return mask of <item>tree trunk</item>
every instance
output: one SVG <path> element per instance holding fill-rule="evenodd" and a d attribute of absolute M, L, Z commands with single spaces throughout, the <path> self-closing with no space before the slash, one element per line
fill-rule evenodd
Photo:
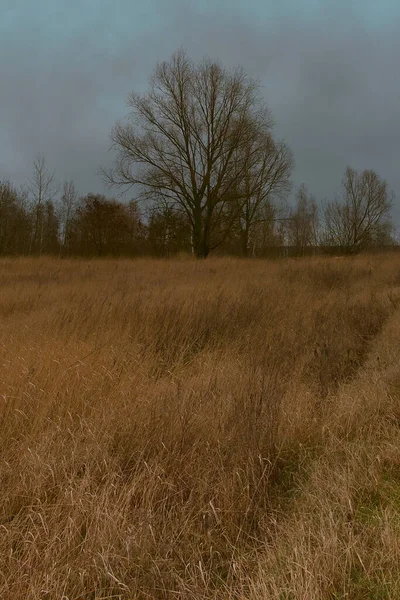
<path fill-rule="evenodd" d="M 241 230 L 241 253 L 243 257 L 248 257 L 249 253 L 249 230 L 247 226 L 245 228 Z"/>
<path fill-rule="evenodd" d="M 194 253 L 196 257 L 196 258 L 201 259 L 207 258 L 209 254 L 209 248 L 207 243 L 203 235 L 200 240 L 196 243 L 196 240 L 195 242 L 194 249 Z"/>
<path fill-rule="evenodd" d="M 210 251 L 208 243 L 207 227 L 203 226 L 201 213 L 199 212 L 196 216 L 192 234 L 193 254 L 199 259 L 206 258 Z"/>

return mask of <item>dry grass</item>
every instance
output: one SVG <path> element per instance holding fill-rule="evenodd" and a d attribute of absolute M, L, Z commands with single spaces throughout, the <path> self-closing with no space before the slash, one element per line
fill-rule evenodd
<path fill-rule="evenodd" d="M 0 598 L 18 600 L 170 599 L 378 600 L 400 598 L 399 558 L 400 460 L 400 266 L 396 256 L 367 258 L 299 260 L 272 262 L 219 259 L 204 261 L 113 261 L 1 260 L 0 265 L 0 420 L 2 505 L 0 515 Z"/>

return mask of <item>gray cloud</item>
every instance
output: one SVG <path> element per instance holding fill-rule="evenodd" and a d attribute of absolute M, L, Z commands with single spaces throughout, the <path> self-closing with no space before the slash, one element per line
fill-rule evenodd
<path fill-rule="evenodd" d="M 0 122 L 0 178 L 7 177 L 19 184 L 27 180 L 35 153 L 43 151 L 59 179 L 74 178 L 81 193 L 105 190 L 97 169 L 112 163 L 112 153 L 108 152 L 110 131 L 115 121 L 126 114 L 125 99 L 130 89 L 143 89 L 154 64 L 170 55 L 178 46 L 184 46 L 195 59 L 207 55 L 230 65 L 241 65 L 261 82 L 262 90 L 275 118 L 277 135 L 284 138 L 293 149 L 296 160 L 296 183 L 305 182 L 317 198 L 332 197 L 337 190 L 346 165 L 350 164 L 358 169 L 373 168 L 386 178 L 394 191 L 400 194 L 400 82 L 397 75 L 400 47 L 394 20 L 385 17 L 385 1 L 373 19 L 366 3 L 333 0 L 304 3 L 266 3 L 249 0 L 246 6 L 238 2 L 129 1 L 43 2 L 42 13 L 30 13 L 28 0 L 9 4 L 0 38 L 0 105 L 3 118 Z M 400 208 L 393 212 L 400 225 Z"/>

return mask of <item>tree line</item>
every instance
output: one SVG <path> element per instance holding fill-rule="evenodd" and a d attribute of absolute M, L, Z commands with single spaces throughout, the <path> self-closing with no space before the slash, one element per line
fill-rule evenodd
<path fill-rule="evenodd" d="M 393 227 L 390 218 L 393 197 L 386 183 L 372 170 L 356 171 L 348 166 L 343 177 L 341 194 L 330 202 L 318 203 L 303 184 L 295 193 L 295 202 L 289 205 L 288 198 L 292 191 L 293 154 L 285 142 L 275 138 L 271 113 L 261 98 L 258 84 L 239 69 L 229 70 L 209 59 L 196 64 L 181 50 L 155 68 L 146 94 L 130 94 L 128 102 L 131 111 L 126 119 L 116 124 L 111 135 L 116 154 L 115 168 L 102 172 L 108 184 L 133 191 L 133 199 L 124 203 L 97 193 L 79 197 L 72 180 L 58 186 L 42 155 L 34 160 L 32 177 L 24 189 L 18 190 L 9 181 L 0 182 L 0 255 L 53 254 L 61 256 L 129 256 L 140 255 L 171 256 L 180 252 L 190 252 L 201 259 L 211 252 L 248 256 L 267 256 L 273 252 L 303 254 L 322 248 L 333 248 L 352 252 L 365 247 L 394 245 Z"/>

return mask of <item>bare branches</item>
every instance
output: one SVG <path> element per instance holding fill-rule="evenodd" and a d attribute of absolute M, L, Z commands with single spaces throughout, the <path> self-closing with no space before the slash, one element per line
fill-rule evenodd
<path fill-rule="evenodd" d="M 44 155 L 40 154 L 34 159 L 33 168 L 33 173 L 29 181 L 29 189 L 35 202 L 38 204 L 42 204 L 53 199 L 59 188 L 55 181 L 55 176 L 54 172 L 49 172 Z"/>
<path fill-rule="evenodd" d="M 343 182 L 343 193 L 342 198 L 328 204 L 325 210 L 325 223 L 327 239 L 332 243 L 353 249 L 367 244 L 376 229 L 388 220 L 393 198 L 389 193 L 387 182 L 383 180 L 372 170 L 366 170 L 359 174 L 348 166 Z"/>
<path fill-rule="evenodd" d="M 60 212 L 62 232 L 61 233 L 61 240 L 62 238 L 61 247 L 62 253 L 65 254 L 68 244 L 68 240 L 72 221 L 76 208 L 77 210 L 78 195 L 73 181 L 65 181 L 63 185 L 63 192 L 61 198 L 61 208 Z"/>
<path fill-rule="evenodd" d="M 285 143 L 275 141 L 269 133 L 262 135 L 260 140 L 256 139 L 252 141 L 246 149 L 246 158 L 244 164 L 243 175 L 239 190 L 239 216 L 238 221 L 242 246 L 242 255 L 248 254 L 252 232 L 257 222 L 264 218 L 265 212 L 263 208 L 275 198 L 283 198 L 289 191 L 291 187 L 290 177 L 293 166 L 293 155 Z"/>
<path fill-rule="evenodd" d="M 309 194 L 305 185 L 303 183 L 298 190 L 296 196 L 296 206 L 291 212 L 286 227 L 289 245 L 297 249 L 298 254 L 303 254 L 306 248 L 317 245 L 318 241 L 318 232 L 319 218 L 317 205 L 314 197 Z"/>
<path fill-rule="evenodd" d="M 272 122 L 269 112 L 257 97 L 257 84 L 246 76 L 241 70 L 228 71 L 218 64 L 206 60 L 199 64 L 194 64 L 183 51 L 179 51 L 170 60 L 157 66 L 150 80 L 149 91 L 145 94 L 131 94 L 128 103 L 132 111 L 127 122 L 117 124 L 112 133 L 112 140 L 118 154 L 114 170 L 108 174 L 108 181 L 114 185 L 136 185 L 148 196 L 161 194 L 170 199 L 171 203 L 181 206 L 188 214 L 193 227 L 194 250 L 198 256 L 206 256 L 210 246 L 210 234 L 217 215 L 223 213 L 222 206 L 235 199 L 252 154 L 261 151 L 255 148 L 269 132 Z M 252 153 L 245 151 L 252 146 Z"/>
<path fill-rule="evenodd" d="M 43 214 L 45 206 L 52 201 L 54 197 L 57 193 L 59 188 L 55 181 L 54 171 L 53 174 L 48 170 L 44 156 L 40 154 L 35 158 L 33 165 L 33 174 L 29 181 L 29 190 L 33 203 L 34 221 L 32 234 L 30 244 L 30 252 L 36 252 L 41 253 L 43 249 Z"/>

